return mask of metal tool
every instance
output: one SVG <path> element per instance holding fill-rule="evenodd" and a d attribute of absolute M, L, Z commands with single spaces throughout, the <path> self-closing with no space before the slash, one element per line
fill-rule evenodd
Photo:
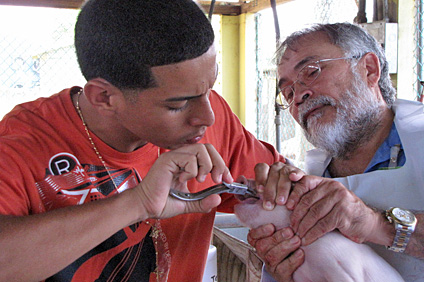
<path fill-rule="evenodd" d="M 234 182 L 230 184 L 225 182 L 212 186 L 203 190 L 199 192 L 193 193 L 189 193 L 178 191 L 174 189 L 170 189 L 170 195 L 178 199 L 185 201 L 194 201 L 203 199 L 213 194 L 218 194 L 225 193 L 236 194 L 245 196 L 250 197 L 256 197 L 256 191 L 252 189 L 247 185 L 239 183 Z"/>

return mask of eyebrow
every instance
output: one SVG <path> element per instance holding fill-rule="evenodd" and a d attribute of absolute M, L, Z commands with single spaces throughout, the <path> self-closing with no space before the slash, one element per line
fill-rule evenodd
<path fill-rule="evenodd" d="M 317 58 L 317 56 L 309 56 L 305 58 L 299 62 L 298 62 L 294 68 L 294 70 L 297 70 L 301 68 L 306 63 L 312 60 L 316 60 Z"/>
<path fill-rule="evenodd" d="M 305 63 L 310 62 L 308 61 L 316 60 L 317 58 L 317 56 L 308 56 L 297 63 L 294 68 L 295 71 L 299 70 L 299 69 L 305 65 Z M 278 79 L 278 86 L 280 89 L 282 84 L 283 85 L 287 80 L 283 78 L 282 77 L 279 81 Z"/>
<path fill-rule="evenodd" d="M 175 97 L 166 99 L 165 102 L 175 102 L 186 101 L 197 98 L 201 97 L 204 94 L 200 94 L 200 95 L 193 96 L 189 96 Z"/>

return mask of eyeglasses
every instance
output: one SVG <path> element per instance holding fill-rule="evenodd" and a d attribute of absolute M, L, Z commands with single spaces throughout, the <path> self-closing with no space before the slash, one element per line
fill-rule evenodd
<path fill-rule="evenodd" d="M 320 74 L 321 70 L 320 63 L 325 62 L 338 60 L 357 59 L 362 56 L 352 56 L 350 57 L 345 57 L 326 59 L 319 60 L 308 64 L 303 67 L 299 72 L 296 80 L 290 85 L 281 88 L 276 97 L 275 101 L 278 106 L 283 110 L 290 108 L 294 102 L 295 89 L 294 88 L 295 84 L 298 83 L 306 87 L 312 85 L 316 81 Z"/>

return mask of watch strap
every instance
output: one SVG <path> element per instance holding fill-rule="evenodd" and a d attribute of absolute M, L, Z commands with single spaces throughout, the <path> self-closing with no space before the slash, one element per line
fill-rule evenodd
<path fill-rule="evenodd" d="M 388 246 L 387 249 L 388 249 L 395 252 L 404 252 L 409 241 L 413 231 L 414 231 L 412 227 L 399 224 L 400 223 L 394 223 L 396 231 L 396 232 L 392 246 Z"/>

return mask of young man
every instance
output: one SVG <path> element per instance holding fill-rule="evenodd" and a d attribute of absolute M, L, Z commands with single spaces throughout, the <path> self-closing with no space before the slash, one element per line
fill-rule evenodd
<path fill-rule="evenodd" d="M 254 165 L 258 162 L 273 163 L 284 159 L 268 144 L 260 142 L 244 129 L 223 99 L 211 89 L 217 74 L 213 31 L 207 18 L 192 0 L 127 0 L 89 0 L 83 6 L 75 28 L 75 42 L 79 64 L 87 82 L 84 88 L 72 87 L 52 96 L 17 106 L 0 122 L 0 281 L 201 281 L 211 237 L 213 223 L 216 210 L 231 212 L 236 199 L 228 194 L 221 197 L 214 195 L 201 201 L 187 203 L 168 196 L 170 187 L 183 191 L 198 192 L 220 181 L 233 182 L 232 175 L 254 178 Z"/>
<path fill-rule="evenodd" d="M 297 182 L 293 179 L 293 190 L 284 189 L 277 193 L 269 191 L 264 197 L 272 199 L 279 195 L 285 198 L 287 207 L 294 210 L 291 219 L 292 227 L 276 231 L 269 225 L 250 231 L 249 240 L 266 262 L 267 270 L 279 281 L 292 281 L 292 274 L 303 262 L 305 256 L 300 246 L 309 244 L 330 231 L 336 230 L 357 243 L 367 242 L 398 271 L 406 281 L 424 281 L 424 218 L 423 214 L 424 180 L 421 171 L 424 166 L 423 156 L 424 120 L 422 103 L 395 99 L 395 92 L 388 73 L 388 64 L 383 51 L 375 39 L 357 26 L 346 23 L 320 25 L 292 34 L 282 43 L 277 56 L 280 93 L 276 102 L 288 110 L 302 127 L 307 138 L 317 149 L 308 153 L 306 171 L 314 176 L 306 176 Z M 263 164 L 262 169 L 269 170 L 268 166 Z M 276 183 L 275 178 L 267 183 Z"/>

